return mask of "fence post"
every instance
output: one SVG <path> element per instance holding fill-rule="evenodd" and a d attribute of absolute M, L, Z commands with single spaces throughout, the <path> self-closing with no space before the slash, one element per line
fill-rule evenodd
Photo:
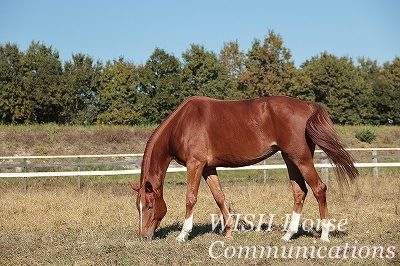
<path fill-rule="evenodd" d="M 322 167 L 321 172 L 322 180 L 326 183 L 328 182 L 329 174 L 329 168 L 327 167 Z M 322 163 L 324 164 L 328 164 L 328 162 L 329 162 L 327 157 L 324 153 L 324 155 L 322 159 Z"/>
<path fill-rule="evenodd" d="M 24 158 L 24 162 L 23 171 L 25 173 L 27 173 L 27 158 Z M 25 176 L 24 179 L 24 188 L 26 192 L 28 188 L 27 181 L 27 176 Z"/>
<path fill-rule="evenodd" d="M 263 182 L 266 183 L 266 169 L 264 169 L 263 172 Z M 266 165 L 266 160 L 265 161 L 264 159 L 263 164 Z"/>
<path fill-rule="evenodd" d="M 377 150 L 372 150 L 372 162 L 374 163 L 378 163 Z M 378 168 L 379 167 L 375 166 L 373 168 L 373 175 L 374 177 L 378 177 Z"/>
<path fill-rule="evenodd" d="M 80 157 L 77 158 L 78 168 L 78 173 L 81 169 L 81 166 L 82 158 Z M 77 177 L 77 181 L 78 189 L 81 189 L 81 179 L 79 174 Z"/>

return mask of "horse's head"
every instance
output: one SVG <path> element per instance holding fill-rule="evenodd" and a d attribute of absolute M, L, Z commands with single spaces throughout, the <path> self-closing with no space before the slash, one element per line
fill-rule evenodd
<path fill-rule="evenodd" d="M 153 236 L 155 230 L 156 230 L 167 211 L 167 207 L 160 191 L 155 191 L 151 183 L 147 181 L 144 186 L 139 187 L 131 183 L 130 184 L 133 190 L 137 191 L 139 193 L 137 195 L 136 206 L 139 212 L 139 236 L 141 240 L 151 240 Z"/>

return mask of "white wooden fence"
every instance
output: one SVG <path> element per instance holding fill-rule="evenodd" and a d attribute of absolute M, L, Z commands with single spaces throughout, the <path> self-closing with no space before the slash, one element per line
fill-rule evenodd
<path fill-rule="evenodd" d="M 87 176 L 124 175 L 136 174 L 140 174 L 140 165 L 143 154 L 112 154 L 108 155 L 78 155 L 56 156 L 12 156 L 0 157 L 0 178 L 19 178 L 73 176 L 78 177 L 78 185 L 80 188 L 80 176 Z M 378 176 L 378 167 L 400 167 L 400 148 L 351 148 L 346 150 L 351 152 L 357 162 L 355 165 L 358 168 L 372 168 L 373 176 Z M 259 164 L 235 168 L 228 168 L 222 167 L 216 169 L 220 170 L 256 170 L 285 169 L 286 166 L 280 156 L 270 159 L 268 159 Z M 333 167 L 329 162 L 325 154 L 321 151 L 317 150 L 314 162 L 315 168 L 322 168 L 322 179 L 327 178 L 329 168 Z M 82 167 L 109 166 L 116 166 L 116 165 L 128 167 L 134 169 L 102 170 L 81 170 Z M 67 171 L 29 171 L 30 168 L 58 168 L 73 167 L 77 170 Z M 61 163 L 31 163 L 35 160 L 49 160 L 73 160 L 73 162 Z M 171 164 L 166 172 L 181 172 L 186 171 L 186 167 L 175 166 Z M 106 159 L 113 158 L 114 160 L 122 157 L 125 161 L 99 161 Z M 95 159 L 100 160 L 95 162 L 82 162 L 86 159 Z M 132 158 L 132 160 L 127 160 L 127 158 Z"/>

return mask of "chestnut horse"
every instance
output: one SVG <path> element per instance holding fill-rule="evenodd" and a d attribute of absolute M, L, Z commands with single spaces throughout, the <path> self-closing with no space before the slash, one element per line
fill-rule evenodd
<path fill-rule="evenodd" d="M 324 151 L 336 167 L 336 175 L 340 185 L 344 185 L 356 178 L 358 172 L 350 155 L 339 142 L 332 122 L 326 110 L 320 104 L 301 101 L 293 98 L 281 96 L 244 100 L 232 100 L 226 101 L 197 96 L 187 99 L 158 126 L 148 141 L 145 150 L 141 168 L 140 187 L 131 183 L 131 187 L 138 192 L 136 203 L 139 214 L 139 239 L 152 239 L 155 230 L 168 210 L 163 197 L 163 185 L 168 166 L 172 159 L 187 167 L 186 215 L 182 230 L 176 240 L 186 241 L 193 226 L 193 211 L 197 198 L 201 176 L 205 179 L 222 214 L 225 223 L 226 237 L 231 237 L 233 223 L 224 199 L 224 194 L 216 171 L 216 167 L 237 167 L 251 165 L 263 160 L 280 150 L 287 167 L 294 198 L 294 206 L 287 232 L 282 238 L 288 242 L 297 231 L 308 185 L 311 189 L 318 203 L 322 227 L 321 239 L 328 242 L 329 221 L 326 197 L 326 186 L 322 181 L 314 167 L 313 156 L 316 144 Z"/>

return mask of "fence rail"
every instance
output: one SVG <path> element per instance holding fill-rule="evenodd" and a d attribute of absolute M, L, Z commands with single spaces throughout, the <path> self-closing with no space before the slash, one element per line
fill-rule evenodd
<path fill-rule="evenodd" d="M 143 154 L 110 154 L 108 155 L 77 155 L 55 156 L 10 156 L 0 157 L 0 178 L 22 178 L 37 177 L 47 177 L 74 176 L 78 177 L 78 185 L 80 188 L 80 176 L 87 176 L 118 175 L 140 174 L 140 165 Z M 346 150 L 351 152 L 357 162 L 355 166 L 359 168 L 372 168 L 374 176 L 378 176 L 378 167 L 400 167 L 400 148 L 351 148 Z M 285 169 L 286 166 L 280 156 L 273 156 L 259 164 L 242 167 L 234 168 L 219 167 L 218 170 L 256 170 Z M 321 174 L 323 179 L 327 179 L 328 171 L 332 166 L 328 161 L 327 156 L 321 151 L 317 149 L 314 161 L 315 168 L 321 168 Z M 171 164 L 166 172 L 181 172 L 186 171 L 186 168 Z M 87 167 L 124 167 L 124 169 L 92 170 L 81 170 Z M 54 168 L 72 168 L 75 170 L 61 171 L 54 171 Z M 36 169 L 39 168 L 48 168 L 51 170 L 45 171 L 29 171 L 28 169 Z M 43 160 L 63 160 L 63 162 L 44 163 Z M 93 162 L 83 162 L 84 159 L 89 160 L 98 159 Z M 34 160 L 40 160 L 40 163 L 33 163 Z M 65 160 L 73 160 L 66 163 Z M 110 161 L 111 157 L 115 161 Z M 108 162 L 103 160 L 108 158 Z"/>

